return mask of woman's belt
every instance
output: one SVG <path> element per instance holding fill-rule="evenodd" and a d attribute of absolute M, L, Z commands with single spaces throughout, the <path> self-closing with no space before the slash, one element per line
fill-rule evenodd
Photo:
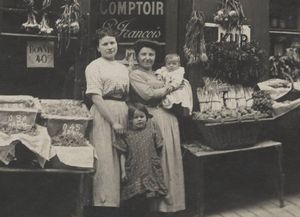
<path fill-rule="evenodd" d="M 122 101 L 126 101 L 127 99 L 127 97 L 117 98 L 118 97 L 108 96 L 103 96 L 102 98 L 105 100 L 109 100 Z"/>

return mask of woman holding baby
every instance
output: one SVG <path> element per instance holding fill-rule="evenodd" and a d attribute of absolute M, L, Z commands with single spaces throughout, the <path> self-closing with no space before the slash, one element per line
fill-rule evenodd
<path fill-rule="evenodd" d="M 141 103 L 147 106 L 147 108 L 152 115 L 154 120 L 160 128 L 162 133 L 162 137 L 164 140 L 164 146 L 162 152 L 162 167 L 164 175 L 164 179 L 168 189 L 168 194 L 164 197 L 155 200 L 151 205 L 152 209 L 155 211 L 167 213 L 179 211 L 185 209 L 185 202 L 184 181 L 182 159 L 180 143 L 180 136 L 177 118 L 169 110 L 162 107 L 162 100 L 175 89 L 171 84 L 165 83 L 164 79 L 159 79 L 155 73 L 153 66 L 155 64 L 157 56 L 160 50 L 160 46 L 157 42 L 146 39 L 140 39 L 135 44 L 135 49 L 138 65 L 136 69 L 131 72 L 129 76 L 131 89 L 130 90 L 131 101 L 135 103 Z"/>

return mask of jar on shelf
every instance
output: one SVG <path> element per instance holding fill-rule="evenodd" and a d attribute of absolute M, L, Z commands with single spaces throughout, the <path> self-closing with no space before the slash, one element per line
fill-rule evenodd
<path fill-rule="evenodd" d="M 269 20 L 271 20 L 271 24 L 270 22 L 272 28 L 277 28 L 278 26 L 278 18 L 274 17 L 273 17 Z"/>
<path fill-rule="evenodd" d="M 284 19 L 279 19 L 278 26 L 279 24 L 279 28 L 283 29 L 286 28 L 286 23 Z"/>

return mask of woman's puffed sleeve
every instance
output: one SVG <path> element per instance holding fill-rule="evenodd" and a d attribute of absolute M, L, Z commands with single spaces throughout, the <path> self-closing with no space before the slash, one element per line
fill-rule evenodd
<path fill-rule="evenodd" d="M 127 153 L 128 147 L 127 143 L 125 138 L 118 137 L 117 139 L 116 137 L 116 140 L 113 145 L 120 153 Z"/>
<path fill-rule="evenodd" d="M 86 93 L 88 95 L 93 94 L 97 94 L 101 96 L 102 96 L 103 92 L 103 85 L 102 81 L 100 77 L 100 73 L 95 69 L 93 65 L 88 65 L 85 71 L 86 81 L 87 86 Z"/>
<path fill-rule="evenodd" d="M 165 89 L 163 88 L 156 89 L 152 88 L 142 76 L 141 74 L 136 71 L 134 71 L 129 74 L 130 79 L 130 83 L 133 88 L 137 93 L 140 97 L 147 101 L 152 99 L 155 98 L 162 98 L 165 94 Z"/>
<path fill-rule="evenodd" d="M 153 136 L 155 145 L 156 150 L 157 149 L 161 149 L 164 145 L 164 141 L 162 136 L 160 127 L 157 125 L 155 121 L 152 121 Z"/>

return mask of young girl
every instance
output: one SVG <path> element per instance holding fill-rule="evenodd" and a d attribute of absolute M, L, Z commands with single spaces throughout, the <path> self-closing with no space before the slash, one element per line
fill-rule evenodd
<path fill-rule="evenodd" d="M 179 105 L 183 108 L 184 115 L 191 115 L 193 103 L 192 98 L 192 93 L 190 85 L 188 81 L 184 77 L 185 71 L 183 67 L 181 67 L 179 55 L 175 54 L 167 54 L 165 58 L 165 66 L 157 70 L 155 73 L 159 79 L 164 81 L 165 85 L 172 86 L 173 91 L 167 95 L 162 101 L 162 104 L 165 109 L 171 109 L 175 103 Z"/>
<path fill-rule="evenodd" d="M 167 191 L 166 186 L 164 182 L 162 169 L 161 166 L 161 161 L 159 156 L 163 145 L 163 141 L 160 130 L 154 122 L 148 119 L 152 117 L 148 112 L 145 106 L 141 104 L 138 104 L 134 106 L 130 106 L 128 111 L 129 127 L 126 136 L 119 138 L 115 146 L 119 151 L 121 155 L 120 157 L 121 163 L 121 178 L 122 182 L 121 191 L 121 200 L 125 200 L 125 205 L 128 212 L 128 216 L 133 217 L 135 216 L 140 217 L 144 216 L 149 210 L 149 199 L 166 195 Z"/>

